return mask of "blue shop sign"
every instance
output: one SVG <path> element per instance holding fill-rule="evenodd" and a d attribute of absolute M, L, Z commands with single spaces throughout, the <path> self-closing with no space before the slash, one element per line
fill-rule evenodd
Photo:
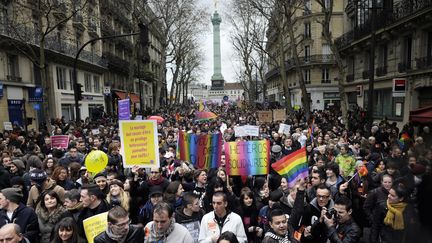
<path fill-rule="evenodd" d="M 3 97 L 3 87 L 4 87 L 2 83 L 0 83 L 0 97 Z"/>
<path fill-rule="evenodd" d="M 43 91 L 42 87 L 30 87 L 29 86 L 28 91 L 29 102 L 43 102 Z"/>

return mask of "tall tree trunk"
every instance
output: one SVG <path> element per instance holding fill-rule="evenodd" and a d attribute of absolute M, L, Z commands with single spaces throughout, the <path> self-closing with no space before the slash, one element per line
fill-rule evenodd
<path fill-rule="evenodd" d="M 293 109 L 291 101 L 291 93 L 288 87 L 288 79 L 287 79 L 285 63 L 284 44 L 282 34 L 282 32 L 280 32 L 277 38 L 278 38 L 278 45 L 280 52 L 279 59 L 279 63 L 280 73 L 282 81 L 283 91 L 285 98 L 286 109 L 288 114 L 292 114 L 293 113 Z"/>

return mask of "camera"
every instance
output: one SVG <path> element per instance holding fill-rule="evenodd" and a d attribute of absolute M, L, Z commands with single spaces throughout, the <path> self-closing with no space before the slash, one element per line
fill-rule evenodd
<path fill-rule="evenodd" d="M 328 210 L 325 215 L 326 215 L 326 217 L 330 219 L 332 218 L 337 219 L 337 211 L 333 208 L 332 208 Z"/>

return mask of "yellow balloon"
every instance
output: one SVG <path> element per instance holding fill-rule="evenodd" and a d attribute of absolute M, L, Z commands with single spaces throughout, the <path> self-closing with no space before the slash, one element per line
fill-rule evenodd
<path fill-rule="evenodd" d="M 98 150 L 93 150 L 95 151 L 92 151 L 86 156 L 85 161 L 85 165 L 88 171 L 93 173 L 97 173 L 103 170 L 107 166 L 108 162 L 108 158 L 107 154 L 102 151 Z"/>

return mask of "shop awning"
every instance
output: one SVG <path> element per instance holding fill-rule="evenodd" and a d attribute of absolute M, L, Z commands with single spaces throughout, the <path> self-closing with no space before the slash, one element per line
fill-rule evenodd
<path fill-rule="evenodd" d="M 132 103 L 140 103 L 140 99 L 138 95 L 137 94 L 129 93 L 129 97 Z M 127 93 L 119 91 L 115 91 L 116 96 L 121 99 L 126 99 L 127 97 Z"/>
<path fill-rule="evenodd" d="M 410 121 L 420 123 L 432 123 L 432 106 L 428 106 L 428 107 L 421 108 L 416 110 L 410 111 Z"/>

